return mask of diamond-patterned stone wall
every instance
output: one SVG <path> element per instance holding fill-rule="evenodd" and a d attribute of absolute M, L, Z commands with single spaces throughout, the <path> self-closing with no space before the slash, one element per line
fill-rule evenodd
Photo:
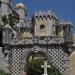
<path fill-rule="evenodd" d="M 9 68 L 12 75 L 22 75 L 23 70 L 23 66 L 27 61 L 28 56 L 34 52 L 34 53 L 37 52 L 38 52 L 42 54 L 51 62 L 53 62 L 53 63 L 60 71 L 61 72 L 65 75 L 69 75 L 69 64 L 68 55 L 64 52 L 62 47 L 60 46 L 34 46 L 30 47 L 14 47 L 10 48 L 10 50 L 9 54 L 10 52 L 9 59 L 10 68 Z"/>

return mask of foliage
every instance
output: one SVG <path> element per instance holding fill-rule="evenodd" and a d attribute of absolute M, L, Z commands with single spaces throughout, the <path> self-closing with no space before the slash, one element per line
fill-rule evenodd
<path fill-rule="evenodd" d="M 11 74 L 4 72 L 6 71 L 0 70 L 0 75 L 11 75 Z"/>
<path fill-rule="evenodd" d="M 25 67 L 28 75 L 41 75 L 45 72 L 42 70 L 45 70 L 41 68 L 41 64 L 42 66 L 44 64 L 44 60 L 40 59 L 35 59 L 30 61 L 26 64 L 25 63 Z M 49 65 L 50 63 L 51 67 L 52 68 L 48 69 L 48 75 L 62 75 L 58 69 L 54 66 L 52 65 L 53 64 L 48 62 Z"/>

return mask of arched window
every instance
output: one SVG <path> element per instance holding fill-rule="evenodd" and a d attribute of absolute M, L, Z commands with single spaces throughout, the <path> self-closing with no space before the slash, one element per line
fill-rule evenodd
<path fill-rule="evenodd" d="M 40 25 L 40 29 L 43 30 L 45 29 L 45 25 Z"/>

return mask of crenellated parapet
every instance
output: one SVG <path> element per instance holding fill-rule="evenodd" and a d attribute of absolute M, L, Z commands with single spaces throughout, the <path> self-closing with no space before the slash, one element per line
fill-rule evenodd
<path fill-rule="evenodd" d="M 52 11 L 48 10 L 47 12 L 38 11 L 36 12 L 35 10 L 34 17 L 39 20 L 42 19 L 43 20 L 44 19 L 48 20 L 46 19 L 54 19 L 58 20 L 58 18 Z"/>
<path fill-rule="evenodd" d="M 43 12 L 41 11 L 35 12 L 32 19 L 34 19 L 34 28 L 35 26 L 34 31 L 34 35 L 37 36 L 41 37 L 42 36 L 49 36 L 54 37 L 55 35 L 55 26 L 58 25 L 59 21 L 58 17 L 51 11 L 49 9 L 47 12 Z M 33 23 L 33 22 L 32 21 L 32 23 Z"/>
<path fill-rule="evenodd" d="M 72 44 L 73 40 L 72 42 L 72 32 L 73 34 L 72 29 L 73 27 L 71 22 L 69 21 L 60 21 L 55 14 L 50 11 L 46 12 L 38 11 L 40 12 L 36 12 L 33 17 L 35 18 L 32 18 L 32 20 L 25 18 L 25 19 L 24 21 L 20 20 L 19 23 L 18 23 L 12 27 L 9 26 L 11 25 L 5 25 L 5 27 L 3 29 L 3 38 L 6 38 L 3 40 L 4 42 L 4 40 L 8 42 L 9 36 L 12 36 L 10 37 L 11 41 L 11 42 L 8 43 L 11 44 L 17 44 L 15 45 L 19 44 L 23 44 L 21 45 L 28 44 L 36 44 L 34 43 L 39 44 L 47 44 L 51 45 L 52 44 L 58 44 L 56 43 L 61 44 L 67 43 L 68 44 Z M 7 38 L 4 37 L 8 37 L 8 40 Z"/>
<path fill-rule="evenodd" d="M 73 41 L 72 40 L 73 30 L 73 26 L 71 21 L 59 21 L 58 25 L 56 27 L 56 36 L 58 37 L 62 37 L 63 38 L 65 42 L 69 42 L 72 43 Z"/>
<path fill-rule="evenodd" d="M 27 16 L 27 8 L 23 5 L 25 4 L 19 3 L 15 5 L 17 6 L 16 7 L 15 10 L 19 16 L 20 18 L 19 22 L 14 25 L 12 25 L 12 27 L 8 24 L 3 27 L 3 43 L 6 44 L 15 44 L 13 43 L 18 44 L 23 44 L 21 45 L 28 44 L 36 44 L 34 43 L 39 44 L 50 44 L 48 45 L 53 44 L 68 42 L 71 42 L 72 40 L 72 23 L 69 21 L 63 22 L 65 21 L 60 21 L 60 20 L 55 13 L 49 10 L 46 12 L 41 11 L 37 11 L 34 13 L 32 18 L 30 20 Z"/>

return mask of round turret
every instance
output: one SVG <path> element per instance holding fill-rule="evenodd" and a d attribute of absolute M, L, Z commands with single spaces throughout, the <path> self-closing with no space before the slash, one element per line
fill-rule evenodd
<path fill-rule="evenodd" d="M 69 26 L 73 26 L 72 22 L 68 20 L 64 22 L 64 24 Z"/>

